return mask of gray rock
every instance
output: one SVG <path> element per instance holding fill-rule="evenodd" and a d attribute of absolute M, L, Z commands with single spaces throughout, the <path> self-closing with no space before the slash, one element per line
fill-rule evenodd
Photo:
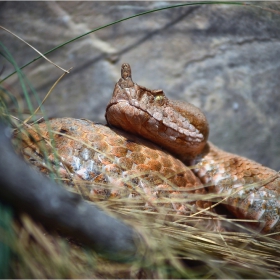
<path fill-rule="evenodd" d="M 69 117 L 86 118 L 105 123 L 104 111 L 112 93 L 114 86 L 120 75 L 120 67 L 123 62 L 131 63 L 134 81 L 143 86 L 154 89 L 162 88 L 169 97 L 188 101 L 199 107 L 205 112 L 210 124 L 210 140 L 223 149 L 243 155 L 276 169 L 280 170 L 280 127 L 278 123 L 280 109 L 279 96 L 280 81 L 279 77 L 280 63 L 280 16 L 267 10 L 245 6 L 221 5 L 204 5 L 177 8 L 160 11 L 125 21 L 98 31 L 60 48 L 47 56 L 53 61 L 64 68 L 74 67 L 72 71 L 57 85 L 44 105 L 45 113 L 50 117 Z M 149 10 L 174 4 L 174 2 L 60 2 L 0 2 L 0 24 L 9 29 L 41 51 L 45 52 L 67 41 L 93 29 L 120 19 Z M 41 58 L 26 68 L 24 72 L 42 99 L 62 72 Z M 14 57 L 20 67 L 38 55 L 33 50 L 6 32 L 0 30 L 1 40 Z M 13 76 L 3 84 L 19 98 L 24 96 L 19 81 Z M 0 57 L 0 65 L 4 65 L 1 78 L 5 77 L 12 71 L 12 67 Z M 280 11 L 280 2 L 258 3 L 259 5 Z M 36 103 L 33 97 L 34 108 Z"/>

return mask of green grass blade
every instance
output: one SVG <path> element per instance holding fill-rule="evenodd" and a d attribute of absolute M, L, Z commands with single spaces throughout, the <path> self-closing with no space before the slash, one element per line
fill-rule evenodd
<path fill-rule="evenodd" d="M 204 5 L 224 4 L 231 5 L 248 5 L 243 2 L 231 1 L 203 1 L 201 2 L 195 2 L 179 4 L 155 9 L 136 14 L 110 23 L 97 28 L 83 34 L 68 41 L 67 41 L 48 51 L 43 54 L 45 56 L 62 47 L 79 39 L 92 33 L 108 27 L 117 24 L 121 22 L 141 16 L 143 16 L 152 13 L 169 9 L 183 7 L 183 6 Z M 38 56 L 31 61 L 22 66 L 20 69 L 23 69 L 34 62 L 41 58 L 42 58 L 42 56 Z M 16 71 L 5 77 L 1 82 L 0 80 L 0 84 L 16 73 Z"/>
<path fill-rule="evenodd" d="M 12 252 L 10 247 L 9 246 L 9 242 L 10 244 L 13 237 L 14 237 L 12 228 L 13 216 L 12 210 L 8 207 L 0 203 L 0 233 L 1 231 L 0 238 L 0 278 L 2 279 L 6 278 L 10 278 L 10 268 L 11 254 Z"/>

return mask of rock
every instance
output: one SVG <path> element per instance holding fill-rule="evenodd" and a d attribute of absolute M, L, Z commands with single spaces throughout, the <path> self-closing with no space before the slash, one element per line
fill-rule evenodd
<path fill-rule="evenodd" d="M 208 118 L 210 125 L 210 140 L 223 149 L 248 157 L 277 170 L 280 170 L 280 127 L 278 123 L 278 114 L 280 110 L 279 96 L 280 44 L 279 40 L 280 28 L 280 15 L 269 11 L 250 6 L 228 5 L 202 5 L 176 8 L 160 11 L 125 21 L 98 31 L 60 48 L 47 56 L 61 67 L 73 69 L 55 88 L 44 105 L 46 115 L 50 117 L 65 117 L 86 118 L 104 123 L 105 107 L 120 76 L 120 67 L 123 62 L 129 62 L 133 71 L 133 80 L 137 83 L 151 89 L 162 88 L 169 97 L 186 100 L 201 108 Z M 67 41 L 105 24 L 142 12 L 174 4 L 174 2 L 65 2 L 0 2 L 0 24 L 18 35 L 43 53 Z M 42 100 L 62 71 L 41 59 L 25 68 L 24 72 Z M 0 29 L 1 40 L 13 56 L 18 65 L 21 66 L 38 56 L 33 50 L 17 39 Z M 4 86 L 12 91 L 19 98 L 24 96 L 19 81 L 14 76 L 4 82 Z M 0 65 L 4 65 L 0 78 L 6 77 L 12 70 L 12 66 L 1 57 Z M 280 3 L 274 2 L 258 3 L 258 5 L 280 11 Z"/>

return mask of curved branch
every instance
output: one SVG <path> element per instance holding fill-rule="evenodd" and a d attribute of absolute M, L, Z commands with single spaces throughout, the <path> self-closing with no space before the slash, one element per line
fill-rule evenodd
<path fill-rule="evenodd" d="M 84 244 L 93 248 L 107 258 L 119 261 L 125 261 L 132 260 L 136 252 L 136 242 L 139 242 L 140 238 L 132 228 L 101 210 L 96 206 L 85 201 L 78 195 L 68 191 L 33 169 L 29 166 L 17 155 L 16 155 L 9 139 L 10 129 L 6 127 L 0 121 L 0 199 L 10 204 L 15 208 L 26 212 L 32 217 L 39 221 L 44 225 L 53 229 L 58 229 L 64 234 L 69 235 Z"/>

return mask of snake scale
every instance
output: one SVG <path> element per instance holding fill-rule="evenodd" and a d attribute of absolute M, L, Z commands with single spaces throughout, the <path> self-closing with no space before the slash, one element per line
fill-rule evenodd
<path fill-rule="evenodd" d="M 207 120 L 201 111 L 190 103 L 169 100 L 162 90 L 151 90 L 132 82 L 130 64 L 124 63 L 121 69 L 121 78 L 116 84 L 111 100 L 107 107 L 105 116 L 109 126 L 100 125 L 87 120 L 67 118 L 53 119 L 28 128 L 25 133 L 15 136 L 24 140 L 21 152 L 27 160 L 38 167 L 42 173 L 49 173 L 49 167 L 42 160 L 45 153 L 51 162 L 56 162 L 52 146 L 56 147 L 59 165 L 58 172 L 68 185 L 83 180 L 88 191 L 83 195 L 90 200 L 128 197 L 134 199 L 141 199 L 145 194 L 145 209 L 151 209 L 156 205 L 167 205 L 171 213 L 188 216 L 204 209 L 211 209 L 214 204 L 208 199 L 201 199 L 203 195 L 214 194 L 236 218 L 256 221 L 250 224 L 261 233 L 274 233 L 273 237 L 280 240 L 280 198 L 280 177 L 279 173 L 246 158 L 223 151 L 207 141 L 209 130 Z"/>

